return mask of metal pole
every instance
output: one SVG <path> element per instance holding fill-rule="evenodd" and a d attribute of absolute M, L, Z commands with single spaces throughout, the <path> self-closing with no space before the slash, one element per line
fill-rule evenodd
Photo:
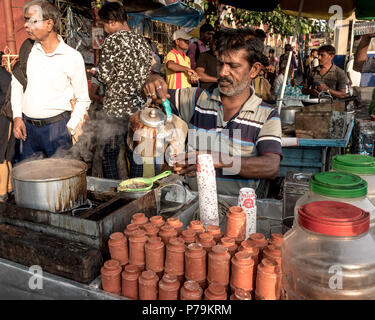
<path fill-rule="evenodd" d="M 4 14 L 5 18 L 6 34 L 6 41 L 9 48 L 12 54 L 16 54 L 17 52 L 16 42 L 15 38 L 14 27 L 13 17 L 12 6 L 12 1 L 10 0 L 4 0 Z"/>
<path fill-rule="evenodd" d="M 278 103 L 278 110 L 279 114 L 280 114 L 282 103 L 284 96 L 287 81 L 290 67 L 293 50 L 292 49 L 289 53 L 285 72 L 280 96 Z M 295 30 L 292 42 L 292 46 L 295 47 L 299 25 L 300 20 L 303 7 L 304 4 L 304 0 L 300 0 L 299 10 L 297 18 Z"/>
<path fill-rule="evenodd" d="M 353 20 L 351 22 L 352 26 L 351 31 L 351 38 L 350 43 L 349 58 L 352 55 L 354 42 L 354 30 L 355 22 L 355 18 L 353 18 Z"/>

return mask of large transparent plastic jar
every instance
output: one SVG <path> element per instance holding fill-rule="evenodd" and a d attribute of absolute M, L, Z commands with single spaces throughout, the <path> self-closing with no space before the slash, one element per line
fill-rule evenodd
<path fill-rule="evenodd" d="M 295 225 L 298 215 L 298 208 L 309 203 L 319 201 L 336 201 L 351 204 L 361 209 L 370 213 L 370 223 L 371 233 L 375 235 L 375 207 L 367 197 L 367 182 L 360 177 L 349 173 L 337 172 L 333 171 L 331 172 L 323 172 L 315 174 L 311 177 L 309 183 L 310 191 L 307 191 L 302 197 L 297 200 L 294 211 L 294 223 Z"/>
<path fill-rule="evenodd" d="M 293 300 L 313 300 L 375 299 L 375 239 L 368 233 L 369 225 L 369 214 L 358 208 L 345 203 L 324 201 L 311 203 L 300 208 L 298 222 L 284 235 L 281 252 L 282 256 L 282 274 L 283 298 Z"/>
<path fill-rule="evenodd" d="M 367 198 L 375 205 L 375 157 L 356 154 L 348 154 L 344 155 L 335 156 L 332 162 L 332 170 L 337 171 L 351 173 L 359 176 L 367 182 L 368 186 L 367 194 Z"/>

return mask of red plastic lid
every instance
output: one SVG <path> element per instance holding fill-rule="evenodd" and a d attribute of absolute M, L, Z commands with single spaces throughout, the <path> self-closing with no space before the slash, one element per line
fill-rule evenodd
<path fill-rule="evenodd" d="M 332 236 L 357 236 L 369 230 L 369 213 L 360 209 L 352 205 L 340 202 L 328 201 L 319 201 L 306 204 L 298 209 L 299 216 L 298 221 L 301 226 L 311 231 L 322 234 Z"/>

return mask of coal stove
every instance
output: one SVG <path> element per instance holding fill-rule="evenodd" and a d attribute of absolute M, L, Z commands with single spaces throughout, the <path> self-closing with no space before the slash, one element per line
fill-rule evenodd
<path fill-rule="evenodd" d="M 87 200 L 86 205 L 64 213 L 54 213 L 17 206 L 13 199 L 5 203 L 0 203 L 0 257 L 9 260 L 28 266 L 35 265 L 40 265 L 45 271 L 84 283 L 89 283 L 99 275 L 102 262 L 110 258 L 107 244 L 110 234 L 114 232 L 122 232 L 130 221 L 133 213 L 142 212 L 149 217 L 156 214 L 156 197 L 154 191 L 149 192 L 143 197 L 137 200 L 131 201 L 122 194 L 112 191 L 92 190 L 88 187 Z"/>

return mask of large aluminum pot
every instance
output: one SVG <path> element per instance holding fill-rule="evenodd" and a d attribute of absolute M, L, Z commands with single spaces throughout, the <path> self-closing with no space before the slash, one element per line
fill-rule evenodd
<path fill-rule="evenodd" d="M 280 112 L 280 118 L 282 125 L 293 125 L 295 122 L 295 116 L 296 112 L 302 111 L 300 106 L 290 106 L 288 107 L 282 107 L 281 111 Z"/>
<path fill-rule="evenodd" d="M 55 159 L 51 159 L 34 160 L 26 162 L 22 162 L 13 169 L 12 174 L 16 204 L 23 207 L 41 210 L 45 210 L 56 213 L 68 211 L 78 207 L 86 203 L 87 195 L 87 187 L 86 176 L 87 166 L 84 162 L 72 159 L 67 159 L 63 158 Z"/>

